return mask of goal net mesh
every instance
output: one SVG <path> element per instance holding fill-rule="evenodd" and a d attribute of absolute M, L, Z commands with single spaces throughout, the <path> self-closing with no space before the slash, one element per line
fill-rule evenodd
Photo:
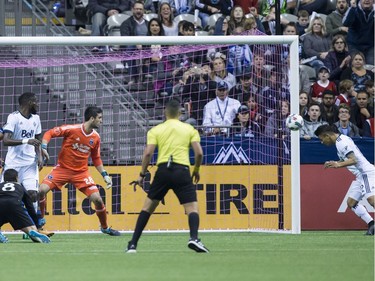
<path fill-rule="evenodd" d="M 205 155 L 197 191 L 201 218 L 199 227 L 203 230 L 247 230 L 290 231 L 292 214 L 291 203 L 290 133 L 283 122 L 290 110 L 289 67 L 288 62 L 289 44 L 250 44 L 213 45 L 208 42 L 202 45 L 154 45 L 151 38 L 149 45 L 135 46 L 105 46 L 105 52 L 92 52 L 90 46 L 0 46 L 0 83 L 1 121 L 4 125 L 8 115 L 18 108 L 18 96 L 25 92 L 37 93 L 43 132 L 56 126 L 83 122 L 83 112 L 87 106 L 94 105 L 103 108 L 103 123 L 99 130 L 101 137 L 101 156 L 106 169 L 113 179 L 113 188 L 109 190 L 99 188 L 106 205 L 109 224 L 122 231 L 132 230 L 157 167 L 150 166 L 150 175 L 144 189 L 135 189 L 128 183 L 138 178 L 147 131 L 164 120 L 163 109 L 166 102 L 172 98 L 180 100 L 182 110 L 181 121 L 190 123 L 199 130 Z M 46 229 L 58 231 L 86 231 L 98 229 L 98 222 L 93 206 L 74 186 L 68 184 L 60 190 L 54 190 L 47 195 Z M 159 206 L 146 228 L 148 230 L 188 230 L 188 225 L 184 212 L 173 192 L 169 192 L 164 203 Z M 229 98 L 237 100 L 236 106 L 212 111 L 213 117 L 209 120 L 206 104 L 215 100 L 221 81 L 225 81 Z M 50 160 L 40 174 L 40 182 L 48 174 L 56 163 L 62 140 L 54 138 L 49 145 Z M 97 185 L 105 186 L 102 178 L 89 161 L 91 174 Z M 220 114 L 236 118 L 233 123 L 224 120 L 219 126 L 217 120 Z M 2 159 L 6 157 L 6 147 L 2 146 Z M 245 127 L 240 125 L 243 118 L 249 121 Z"/>

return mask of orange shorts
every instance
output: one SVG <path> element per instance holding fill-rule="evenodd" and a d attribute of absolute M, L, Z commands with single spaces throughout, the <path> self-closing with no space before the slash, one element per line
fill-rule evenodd
<path fill-rule="evenodd" d="M 61 189 L 65 184 L 69 183 L 73 184 L 75 188 L 76 188 L 87 196 L 89 196 L 94 193 L 99 191 L 95 183 L 88 170 L 83 172 L 76 172 L 66 168 L 62 168 L 62 167 L 58 165 L 53 168 L 53 170 L 43 179 L 42 184 L 48 185 L 52 189 L 56 188 L 61 190 Z"/>

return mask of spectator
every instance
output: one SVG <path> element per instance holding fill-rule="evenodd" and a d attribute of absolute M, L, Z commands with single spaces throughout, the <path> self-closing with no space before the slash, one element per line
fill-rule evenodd
<path fill-rule="evenodd" d="M 374 108 L 370 106 L 368 101 L 369 97 L 368 93 L 362 90 L 357 93 L 356 104 L 351 107 L 351 116 L 350 121 L 354 123 L 359 129 L 360 135 L 362 136 L 366 136 L 364 129 L 365 129 L 365 124 L 367 119 L 374 118 Z"/>
<path fill-rule="evenodd" d="M 233 3 L 232 0 L 223 0 L 219 1 L 215 0 L 195 0 L 195 8 L 199 10 L 199 19 L 200 17 L 202 23 L 202 27 L 205 28 L 207 25 L 209 16 L 213 15 L 214 14 L 220 13 L 226 16 L 229 16 L 231 11 L 233 7 Z"/>
<path fill-rule="evenodd" d="M 217 36 L 222 35 L 227 36 L 225 35 L 230 35 L 229 33 L 229 29 L 228 20 L 225 16 L 221 16 L 217 21 L 214 28 L 213 35 Z"/>
<path fill-rule="evenodd" d="M 197 124 L 202 124 L 203 120 L 203 110 L 205 105 L 210 101 L 216 98 L 216 82 L 211 80 L 210 79 L 211 68 L 208 64 L 201 66 L 200 71 L 193 74 L 189 75 L 183 88 L 182 93 L 182 100 L 184 103 L 189 102 L 190 106 L 190 116 L 195 119 Z"/>
<path fill-rule="evenodd" d="M 229 96 L 240 101 L 241 102 L 245 102 L 247 97 L 250 95 L 253 95 L 258 93 L 258 89 L 253 85 L 252 81 L 252 77 L 250 73 L 248 72 L 247 72 L 242 75 L 241 75 L 239 79 L 241 81 L 238 83 L 233 87 L 231 89 L 229 92 Z"/>
<path fill-rule="evenodd" d="M 325 24 L 322 18 L 316 16 L 310 23 L 308 27 L 304 36 L 303 43 L 303 51 L 306 58 L 310 58 L 312 60 L 307 63 L 317 71 L 324 65 L 323 61 L 326 57 L 330 48 L 331 44 L 331 40 L 330 36 L 326 34 Z"/>
<path fill-rule="evenodd" d="M 299 94 L 299 115 L 303 117 L 306 121 L 306 118 L 308 121 L 308 105 L 310 102 L 310 97 L 308 93 L 303 91 L 302 90 Z"/>
<path fill-rule="evenodd" d="M 253 94 L 250 94 L 244 99 L 250 111 L 250 120 L 259 124 L 261 131 L 265 131 L 263 130 L 262 129 L 262 125 L 264 129 L 263 119 L 264 120 L 259 112 L 259 108 L 258 103 L 256 98 L 257 96 Z"/>
<path fill-rule="evenodd" d="M 228 135 L 229 131 L 228 127 L 233 125 L 233 121 L 236 116 L 238 109 L 241 105 L 239 101 L 228 97 L 228 85 L 225 81 L 221 81 L 217 83 L 216 95 L 215 99 L 207 103 L 204 107 L 203 120 L 203 124 L 202 124 L 205 129 L 206 134 L 211 135 Z M 223 126 L 222 128 L 219 126 Z"/>
<path fill-rule="evenodd" d="M 130 0 L 89 0 L 88 5 L 89 9 L 92 14 L 91 22 L 92 24 L 91 36 L 103 36 L 104 34 L 103 29 L 107 22 L 107 18 L 122 12 L 130 10 Z"/>
<path fill-rule="evenodd" d="M 164 64 L 162 61 L 163 57 L 162 50 L 162 46 L 160 45 L 152 45 L 148 47 L 150 49 L 152 56 L 149 58 L 144 60 L 143 73 L 148 73 L 145 75 L 149 78 L 156 78 L 156 72 L 157 70 L 164 71 Z M 148 26 L 148 31 L 147 35 L 150 36 L 164 36 L 164 31 L 161 23 L 159 19 L 155 18 L 154 18 L 149 21 Z"/>
<path fill-rule="evenodd" d="M 374 96 L 375 92 L 374 81 L 372 80 L 367 80 L 365 83 L 365 90 L 369 95 L 369 105 L 373 107 L 374 107 Z"/>
<path fill-rule="evenodd" d="M 354 90 L 353 81 L 352 81 L 348 79 L 344 79 L 346 80 L 342 80 L 339 84 L 339 96 L 337 96 L 335 103 L 338 107 L 341 104 L 346 104 L 349 106 L 351 106 L 351 101 L 354 96 L 354 99 L 357 95 L 357 94 Z"/>
<path fill-rule="evenodd" d="M 159 19 L 162 23 L 163 28 L 166 36 L 177 36 L 178 34 L 178 24 L 173 21 L 173 13 L 170 4 L 166 2 L 162 2 L 159 7 L 159 10 L 158 15 Z"/>
<path fill-rule="evenodd" d="M 325 13 L 325 9 L 327 2 L 326 0 L 288 0 L 288 9 L 294 9 L 298 8 L 298 12 L 300 10 L 306 10 L 310 15 L 314 12 L 319 13 Z"/>
<path fill-rule="evenodd" d="M 338 121 L 338 108 L 335 104 L 335 94 L 330 90 L 324 90 L 323 95 L 323 101 L 320 105 L 321 109 L 321 118 L 322 120 L 327 122 L 331 125 L 336 122 Z"/>
<path fill-rule="evenodd" d="M 305 30 L 308 28 L 309 20 L 309 13 L 305 10 L 299 10 L 297 14 L 298 20 L 296 24 L 297 29 L 298 31 L 298 35 L 301 36 L 305 34 Z"/>
<path fill-rule="evenodd" d="M 284 99 L 281 103 L 281 112 L 278 110 L 274 111 L 274 112 L 267 121 L 265 128 L 265 135 L 269 137 L 272 137 L 277 138 L 280 130 L 282 131 L 281 134 L 282 139 L 284 139 L 290 135 L 290 131 L 288 127 L 286 125 L 285 119 L 288 117 L 289 113 L 289 102 L 285 100 Z"/>
<path fill-rule="evenodd" d="M 143 1 L 137 0 L 134 4 L 132 10 L 132 16 L 127 19 L 121 24 L 120 28 L 120 32 L 121 36 L 146 36 L 148 31 L 148 22 L 143 18 L 144 12 L 144 6 Z M 129 87 L 132 84 L 137 83 L 139 79 L 140 81 L 138 66 L 142 64 L 136 60 L 132 60 L 129 62 L 130 66 L 130 73 L 131 79 L 128 83 Z M 140 50 L 143 49 L 141 45 L 135 46 L 130 46 L 126 49 L 130 51 Z"/>
<path fill-rule="evenodd" d="M 213 60 L 212 59 L 212 64 L 211 69 L 213 70 L 211 75 L 212 79 L 213 80 L 217 82 L 224 81 L 225 81 L 229 88 L 229 90 L 233 87 L 234 87 L 236 83 L 236 79 L 234 75 L 228 72 L 226 68 L 226 57 L 224 54 L 220 53 L 216 53 Z"/>
<path fill-rule="evenodd" d="M 256 10 L 258 6 L 258 0 L 235 0 L 233 1 L 235 6 L 240 6 L 243 10 L 245 14 L 246 14 L 250 13 L 252 9 L 254 9 Z"/>
<path fill-rule="evenodd" d="M 194 5 L 193 4 L 193 0 L 170 0 L 169 3 L 172 8 L 172 9 L 174 16 L 180 15 L 183 14 L 192 14 L 193 12 Z"/>
<path fill-rule="evenodd" d="M 374 119 L 373 117 L 368 119 L 367 119 L 365 124 L 365 128 L 364 130 L 366 131 L 365 136 L 369 136 L 373 138 L 375 137 L 375 128 Z"/>
<path fill-rule="evenodd" d="M 328 123 L 324 121 L 321 121 L 321 112 L 319 104 L 315 102 L 313 102 L 309 104 L 308 108 L 308 112 L 309 120 L 305 120 L 303 126 L 300 130 L 300 137 L 309 140 L 312 138 L 317 138 L 317 137 L 314 133 L 316 129 L 320 126 Z"/>
<path fill-rule="evenodd" d="M 264 0 L 259 2 L 259 14 L 260 14 L 264 17 L 266 17 L 270 14 L 272 9 L 275 8 L 275 0 L 270 0 L 264 1 Z M 280 0 L 280 14 L 287 13 L 287 0 Z"/>
<path fill-rule="evenodd" d="M 339 34 L 346 36 L 348 32 L 348 27 L 344 26 L 343 27 L 342 21 L 345 14 L 348 9 L 348 5 L 347 0 L 337 0 L 336 5 L 336 10 L 329 14 L 326 19 L 326 23 L 327 33 L 332 36 Z"/>
<path fill-rule="evenodd" d="M 260 92 L 269 82 L 269 79 L 268 81 L 270 75 L 269 71 L 264 68 L 265 62 L 264 52 L 261 51 L 263 50 L 258 50 L 253 53 L 253 62 L 251 70 L 252 75 L 252 79 L 255 87 L 257 87 Z"/>
<path fill-rule="evenodd" d="M 374 74 L 372 71 L 364 69 L 365 59 L 364 54 L 361 52 L 356 52 L 351 54 L 351 64 L 350 62 L 351 67 L 349 67 L 342 72 L 341 76 L 341 80 L 345 79 L 349 79 L 353 81 L 354 83 L 354 89 L 357 93 L 358 92 L 362 90 L 365 90 L 365 82 L 368 80 L 374 80 Z"/>
<path fill-rule="evenodd" d="M 254 17 L 249 17 L 245 20 L 247 21 L 252 18 L 255 20 L 256 26 L 258 30 L 265 34 L 265 31 L 260 18 L 258 14 L 257 9 L 255 7 L 251 7 L 253 8 L 250 8 L 250 14 Z M 249 30 L 249 29 L 245 27 L 245 30 Z M 246 25 L 248 25 L 251 23 L 246 23 Z"/>
<path fill-rule="evenodd" d="M 260 132 L 260 127 L 255 121 L 250 118 L 250 111 L 249 107 L 245 104 L 242 104 L 238 109 L 236 118 L 234 119 L 233 124 L 232 135 L 238 137 L 254 137 L 259 136 Z"/>
<path fill-rule="evenodd" d="M 359 51 L 363 53 L 367 63 L 368 64 L 374 65 L 374 0 L 360 0 L 357 7 L 355 0 L 353 1 L 351 7 L 347 11 L 343 19 L 343 25 L 349 28 L 347 38 L 348 45 L 350 54 Z"/>
<path fill-rule="evenodd" d="M 260 97 L 259 101 L 261 109 L 261 114 L 267 121 L 269 117 L 274 114 L 278 106 L 281 99 L 281 80 L 278 74 L 275 70 L 276 69 L 272 69 L 270 72 L 269 82 L 268 85 L 263 88 L 260 92 Z"/>
<path fill-rule="evenodd" d="M 195 36 L 195 31 L 194 24 L 188 21 L 184 21 L 181 28 L 181 35 L 184 36 Z"/>
<path fill-rule="evenodd" d="M 339 83 L 342 72 L 349 66 L 350 60 L 350 56 L 347 50 L 346 41 L 344 36 L 340 34 L 337 35 L 332 38 L 332 49 L 328 52 L 327 56 L 324 61 L 325 66 L 330 70 L 330 74 L 329 79 L 337 84 Z"/>
<path fill-rule="evenodd" d="M 242 75 L 244 71 L 249 70 L 252 63 L 253 55 L 250 48 L 248 44 L 243 44 L 239 45 L 233 45 L 228 47 L 228 59 L 227 68 L 228 72 L 233 74 L 233 75 L 237 77 Z M 244 28 L 242 27 L 236 27 L 233 32 L 233 35 L 240 35 L 244 32 Z"/>
<path fill-rule="evenodd" d="M 337 96 L 337 91 L 336 86 L 334 82 L 328 80 L 329 76 L 329 72 L 330 73 L 328 68 L 324 66 L 320 67 L 320 68 L 318 72 L 318 80 L 312 85 L 311 94 L 312 100 L 317 102 L 320 103 L 322 102 L 323 93 L 325 90 L 329 90 L 333 92 L 335 96 L 336 94 Z"/>
<path fill-rule="evenodd" d="M 228 32 L 229 34 L 233 34 L 233 33 L 237 27 L 242 27 L 244 30 L 245 24 L 245 22 L 246 18 L 243 9 L 239 6 L 235 6 L 232 10 L 230 16 L 230 18 L 228 24 Z"/>
<path fill-rule="evenodd" d="M 337 128 L 340 133 L 350 137 L 360 137 L 359 130 L 357 126 L 351 122 L 350 121 L 350 108 L 347 104 L 343 103 L 339 105 L 339 121 L 335 122 L 334 124 Z"/>

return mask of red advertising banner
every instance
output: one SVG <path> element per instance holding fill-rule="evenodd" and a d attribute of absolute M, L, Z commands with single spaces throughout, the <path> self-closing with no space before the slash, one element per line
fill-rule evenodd
<path fill-rule="evenodd" d="M 346 169 L 325 169 L 321 163 L 320 165 L 301 165 L 301 218 L 303 230 L 344 230 L 367 229 L 367 225 L 348 208 L 346 204 L 346 195 L 351 183 L 356 177 Z M 374 215 L 374 210 L 364 199 L 360 202 L 363 203 L 372 216 Z"/>

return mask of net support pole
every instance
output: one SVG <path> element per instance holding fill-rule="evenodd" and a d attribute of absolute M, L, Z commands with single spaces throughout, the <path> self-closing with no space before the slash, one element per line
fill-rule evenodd
<path fill-rule="evenodd" d="M 291 131 L 291 184 L 292 218 L 292 234 L 301 234 L 301 220 L 300 197 L 300 142 L 299 131 Z M 290 48 L 290 74 L 289 81 L 291 81 L 290 86 L 290 91 L 291 95 L 290 99 L 291 103 L 291 113 L 299 114 L 299 62 L 298 43 L 298 39 L 292 42 Z"/>

